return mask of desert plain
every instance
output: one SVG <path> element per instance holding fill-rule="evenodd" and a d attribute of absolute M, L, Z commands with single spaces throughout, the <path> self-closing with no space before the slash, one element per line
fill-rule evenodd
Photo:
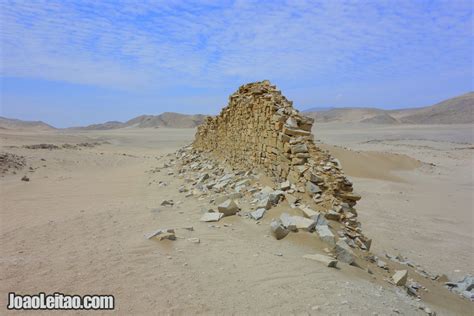
<path fill-rule="evenodd" d="M 110 130 L 0 130 L 1 151 L 25 157 L 26 165 L 18 170 L 9 170 L 0 178 L 1 214 L 0 308 L 4 311 L 8 292 L 26 293 L 55 292 L 74 294 L 113 294 L 116 299 L 116 312 L 123 314 L 169 314 L 174 315 L 207 314 L 420 315 L 434 311 L 439 315 L 470 315 L 473 311 L 472 303 L 447 290 L 442 283 L 409 271 L 409 278 L 425 286 L 421 301 L 407 295 L 405 291 L 386 282 L 387 274 L 372 266 L 373 274 L 356 267 L 345 265 L 332 269 L 303 258 L 307 254 L 322 248 L 321 242 L 308 233 L 291 234 L 283 240 L 274 240 L 269 231 L 270 219 L 289 207 L 285 204 L 269 210 L 259 222 L 236 216 L 225 217 L 216 223 L 199 222 L 200 217 L 209 205 L 209 201 L 188 197 L 178 191 L 183 181 L 163 167 L 180 147 L 192 143 L 196 130 L 192 128 L 123 128 Z M 442 125 L 398 125 L 315 123 L 313 129 L 317 145 L 330 151 L 342 164 L 344 172 L 353 182 L 355 191 L 362 196 L 357 208 L 364 232 L 373 239 L 371 251 L 385 261 L 392 270 L 404 268 L 384 255 L 402 255 L 432 274 L 444 274 L 452 281 L 473 273 L 473 169 L 474 134 L 472 124 Z M 178 240 L 147 240 L 146 235 L 162 227 L 173 227 Z M 27 149 L 24 145 L 56 144 L 58 149 Z M 161 206 L 162 200 L 175 200 L 173 207 Z M 67 146 L 81 143 L 93 144 L 84 146 Z M 20 181 L 25 175 L 30 181 Z"/>

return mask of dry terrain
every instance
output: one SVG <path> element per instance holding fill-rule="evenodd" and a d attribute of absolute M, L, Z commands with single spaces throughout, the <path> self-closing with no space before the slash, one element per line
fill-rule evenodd
<path fill-rule="evenodd" d="M 387 110 L 375 108 L 334 108 L 318 110 L 317 108 L 307 110 L 305 114 L 316 119 L 317 123 L 358 123 L 381 124 L 389 124 L 393 125 L 404 124 L 415 124 L 419 125 L 432 124 L 470 124 L 474 123 L 474 92 L 470 92 L 462 95 L 445 100 L 433 105 L 419 108 L 406 108 L 394 110 Z"/>
<path fill-rule="evenodd" d="M 430 280 L 410 272 L 410 277 L 428 289 L 420 303 L 383 279 L 388 275 L 373 268 L 374 276 L 356 267 L 341 264 L 339 269 L 331 269 L 301 257 L 322 247 L 310 233 L 292 234 L 278 242 L 269 233 L 269 222 L 285 205 L 270 210 L 260 223 L 236 216 L 227 217 L 215 224 L 199 222 L 199 218 L 209 205 L 209 201 L 184 196 L 177 188 L 184 182 L 161 167 L 171 158 L 166 155 L 191 142 L 195 129 L 138 129 L 128 128 L 99 131 L 0 131 L 2 151 L 22 157 L 27 165 L 7 169 L 0 180 L 1 210 L 0 308 L 5 311 L 7 292 L 30 293 L 46 292 L 115 294 L 117 311 L 123 314 L 240 314 L 427 315 L 418 307 L 428 306 L 442 315 L 468 315 L 472 313 L 472 304 L 445 289 L 440 282 Z M 373 238 L 373 249 L 381 258 L 386 251 L 394 255 L 400 252 L 433 273 L 445 273 L 455 279 L 474 271 L 472 264 L 473 224 L 472 191 L 473 143 L 471 126 L 427 127 L 340 126 L 332 124 L 317 124 L 312 131 L 342 163 L 344 170 L 353 179 L 355 190 L 363 196 L 357 207 L 365 233 Z M 146 240 L 146 234 L 163 227 L 175 227 L 178 240 Z M 173 199 L 176 203 L 173 207 L 160 206 L 164 199 Z M 22 147 L 41 143 L 54 144 L 59 148 L 43 146 Z M 200 239 L 199 245 L 187 240 L 192 236 Z M 391 270 L 401 267 L 387 259 Z M 194 231 L 183 229 L 193 225 Z M 30 181 L 19 180 L 26 175 Z"/>

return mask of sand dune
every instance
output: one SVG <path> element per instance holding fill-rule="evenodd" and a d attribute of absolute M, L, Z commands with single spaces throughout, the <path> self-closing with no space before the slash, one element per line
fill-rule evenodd
<path fill-rule="evenodd" d="M 317 144 L 322 148 L 329 151 L 333 155 L 339 159 L 346 174 L 353 177 L 357 177 L 375 179 L 394 181 L 404 181 L 402 177 L 396 174 L 397 171 L 411 171 L 423 165 L 420 161 L 405 155 L 391 153 L 371 151 L 356 151 L 337 146 L 333 146 L 325 144 Z"/>

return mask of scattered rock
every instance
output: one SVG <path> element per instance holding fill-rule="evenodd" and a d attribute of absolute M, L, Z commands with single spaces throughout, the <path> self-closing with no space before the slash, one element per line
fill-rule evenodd
<path fill-rule="evenodd" d="M 203 214 L 201 218 L 200 219 L 201 222 L 216 222 L 220 220 L 223 216 L 223 214 L 221 213 L 214 212 L 212 213 L 207 213 Z"/>
<path fill-rule="evenodd" d="M 316 226 L 316 231 L 320 238 L 322 240 L 329 244 L 329 245 L 334 246 L 336 245 L 335 237 L 327 225 L 318 225 L 320 226 Z"/>
<path fill-rule="evenodd" d="M 27 177 L 26 175 L 22 177 L 21 180 L 22 181 L 29 182 L 30 181 L 29 177 Z"/>
<path fill-rule="evenodd" d="M 280 240 L 287 236 L 289 232 L 289 230 L 284 227 L 280 219 L 273 219 L 270 225 L 270 226 L 272 233 L 277 240 Z"/>
<path fill-rule="evenodd" d="M 339 221 L 341 216 L 340 215 L 340 214 L 332 210 L 330 210 L 326 213 L 325 214 L 325 218 L 329 220 Z"/>
<path fill-rule="evenodd" d="M 267 210 L 271 208 L 272 204 L 271 199 L 270 201 L 269 195 L 258 202 L 257 207 L 258 208 L 263 208 Z"/>
<path fill-rule="evenodd" d="M 284 191 L 289 190 L 291 188 L 291 184 L 288 180 L 280 184 L 280 189 Z"/>
<path fill-rule="evenodd" d="M 176 238 L 174 229 L 158 229 L 150 234 L 145 238 L 150 239 L 157 239 L 161 241 L 162 240 L 166 239 L 171 240 L 175 240 Z"/>
<path fill-rule="evenodd" d="M 189 238 L 187 239 L 189 242 L 196 243 L 200 243 L 200 239 L 198 238 Z"/>
<path fill-rule="evenodd" d="M 406 284 L 408 276 L 408 271 L 406 270 L 398 270 L 400 271 L 396 271 L 396 272 L 392 277 L 393 282 L 398 286 L 403 286 Z"/>
<path fill-rule="evenodd" d="M 164 206 L 172 206 L 174 205 L 174 201 L 172 200 L 166 200 L 162 201 L 161 205 Z"/>
<path fill-rule="evenodd" d="M 340 239 L 336 244 L 336 249 L 335 247 L 336 255 L 337 259 L 342 262 L 349 264 L 349 265 L 354 263 L 355 261 L 355 257 L 354 253 L 347 243 L 342 239 Z"/>
<path fill-rule="evenodd" d="M 300 229 L 308 231 L 313 231 L 315 227 L 316 224 L 314 220 L 310 219 L 300 216 L 292 216 L 292 223 L 297 227 L 295 228 Z"/>
<path fill-rule="evenodd" d="M 445 284 L 450 290 L 454 292 L 462 295 L 472 301 L 474 297 L 474 276 L 468 275 L 461 280 L 457 282 L 446 282 Z"/>
<path fill-rule="evenodd" d="M 234 200 L 229 199 L 219 205 L 218 207 L 218 211 L 226 216 L 229 216 L 234 215 L 239 211 L 239 207 L 237 205 L 234 201 Z"/>
<path fill-rule="evenodd" d="M 312 196 L 318 193 L 320 193 L 322 192 L 318 185 L 315 184 L 309 181 L 306 184 L 306 191 Z"/>
<path fill-rule="evenodd" d="M 289 230 L 292 231 L 297 231 L 297 229 L 296 225 L 293 220 L 292 216 L 286 213 L 282 213 L 280 216 L 280 220 L 283 226 Z"/>
<path fill-rule="evenodd" d="M 264 208 L 260 208 L 256 210 L 257 211 L 250 212 L 250 216 L 255 220 L 257 220 L 261 219 L 264 215 L 266 211 L 266 209 Z"/>
<path fill-rule="evenodd" d="M 331 267 L 336 268 L 337 264 L 338 261 L 335 259 L 325 255 L 317 254 L 306 254 L 308 255 L 304 255 L 303 258 L 313 260 L 322 263 L 328 267 Z"/>
<path fill-rule="evenodd" d="M 386 262 L 379 259 L 379 260 L 376 261 L 376 265 L 380 268 L 387 270 L 388 270 L 388 267 Z"/>

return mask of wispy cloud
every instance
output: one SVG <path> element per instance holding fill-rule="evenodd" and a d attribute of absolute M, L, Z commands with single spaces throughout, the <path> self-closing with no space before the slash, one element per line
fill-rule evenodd
<path fill-rule="evenodd" d="M 121 88 L 164 87 L 181 84 L 200 85 L 218 85 L 229 81 L 268 78 L 278 81 L 293 80 L 299 84 L 306 80 L 356 80 L 386 76 L 407 76 L 421 72 L 439 73 L 466 68 L 470 63 L 472 14 L 470 1 L 403 1 L 321 1 L 240 1 L 218 2 L 132 1 L 1 1 L 2 75 L 64 81 L 83 84 L 111 86 Z"/>

